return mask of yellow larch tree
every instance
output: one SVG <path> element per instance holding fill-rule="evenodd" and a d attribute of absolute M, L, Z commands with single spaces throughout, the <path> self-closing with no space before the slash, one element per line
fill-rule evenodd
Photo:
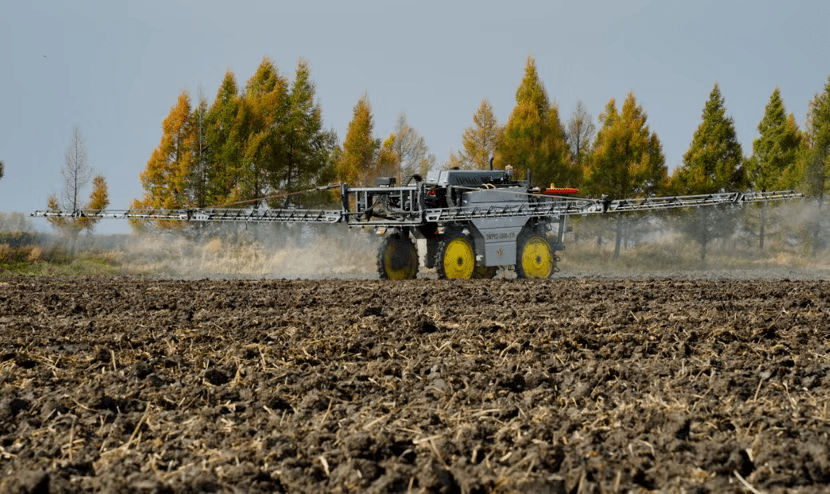
<path fill-rule="evenodd" d="M 154 150 L 140 178 L 145 192 L 142 200 L 134 200 L 131 209 L 167 209 L 186 208 L 195 206 L 189 185 L 194 161 L 193 152 L 199 138 L 192 125 L 190 98 L 187 91 L 181 91 L 177 101 L 163 122 L 161 142 Z"/>

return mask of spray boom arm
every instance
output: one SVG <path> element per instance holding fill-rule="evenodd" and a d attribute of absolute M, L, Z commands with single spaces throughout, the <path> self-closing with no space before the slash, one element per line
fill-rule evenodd
<path fill-rule="evenodd" d="M 424 198 L 431 193 L 421 184 L 415 186 L 360 188 L 341 187 L 343 208 L 338 210 L 283 208 L 255 208 L 149 209 L 121 210 L 39 210 L 32 213 L 33 217 L 150 220 L 212 222 L 282 222 L 345 223 L 356 226 L 370 225 L 392 227 L 477 219 L 515 217 L 553 217 L 662 210 L 730 204 L 756 203 L 795 199 L 804 196 L 792 190 L 765 192 L 736 192 L 681 196 L 634 198 L 616 200 L 545 196 L 499 188 L 502 194 L 512 194 L 526 197 L 518 201 L 486 201 L 453 207 L 428 207 Z M 469 190 L 481 189 L 460 187 Z"/>
<path fill-rule="evenodd" d="M 510 170 L 442 170 L 424 180 L 418 178 L 413 185 L 395 186 L 392 178 L 379 179 L 377 187 L 351 188 L 341 183 L 341 208 L 337 210 L 257 207 L 261 200 L 246 208 L 200 208 L 196 209 L 37 211 L 31 215 L 49 218 L 108 218 L 150 221 L 223 222 L 342 223 L 351 226 L 370 226 L 384 236 L 377 255 L 378 274 L 385 279 L 414 279 L 420 263 L 415 238 L 426 242 L 425 267 L 437 269 L 439 278 L 492 277 L 498 268 L 514 269 L 518 278 L 548 278 L 558 271 L 556 251 L 563 250 L 567 217 L 725 205 L 776 201 L 803 197 L 794 191 L 727 193 L 665 197 L 632 198 L 616 200 L 573 197 L 573 189 L 567 189 L 560 196 L 556 192 L 565 189 L 547 188 L 542 194 L 527 181 L 514 181 Z"/>

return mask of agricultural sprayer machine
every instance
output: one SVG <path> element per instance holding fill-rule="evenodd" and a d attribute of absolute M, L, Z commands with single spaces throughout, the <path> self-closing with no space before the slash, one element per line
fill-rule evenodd
<path fill-rule="evenodd" d="M 802 195 L 793 191 L 731 193 L 613 200 L 578 198 L 575 189 L 553 187 L 541 190 L 530 185 L 530 180 L 516 181 L 509 170 L 446 170 L 431 172 L 424 181 L 418 175 L 403 185 L 397 185 L 393 178 L 380 178 L 375 187 L 352 187 L 340 184 L 341 208 L 336 210 L 261 207 L 154 210 L 120 210 L 36 211 L 33 216 L 52 218 L 80 217 L 203 222 L 285 222 L 344 223 L 351 227 L 373 227 L 383 237 L 377 256 L 379 277 L 386 279 L 415 279 L 420 265 L 416 239 L 423 239 L 426 247 L 424 266 L 436 269 L 440 278 L 492 278 L 499 268 L 514 269 L 518 278 L 547 278 L 557 272 L 558 251 L 563 250 L 568 217 L 774 201 L 798 198 Z"/>

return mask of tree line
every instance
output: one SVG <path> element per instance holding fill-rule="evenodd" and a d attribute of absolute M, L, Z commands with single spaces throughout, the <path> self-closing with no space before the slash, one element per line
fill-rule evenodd
<path fill-rule="evenodd" d="M 586 194 L 613 198 L 671 193 L 688 194 L 741 190 L 749 187 L 764 190 L 799 187 L 812 197 L 822 197 L 827 189 L 827 147 L 830 142 L 830 83 L 810 102 L 805 131 L 800 130 L 792 113 L 787 113 L 778 88 L 773 91 L 758 129 L 760 135 L 753 143 L 751 155 L 745 158 L 717 82 L 703 108 L 702 120 L 680 165 L 670 177 L 658 134 L 648 128 L 647 113 L 630 92 L 620 108 L 612 97 L 598 118 L 598 130 L 581 100 L 565 125 L 539 77 L 533 57 L 528 57 L 523 78 L 516 92 L 516 105 L 504 126 L 499 123 L 488 100 L 484 98 L 473 116 L 473 125 L 462 132 L 462 149 L 452 153 L 443 167 L 478 168 L 513 166 L 520 174 L 530 170 L 537 185 L 553 183 L 581 187 Z M 307 61 L 298 61 L 293 82 L 280 73 L 267 56 L 241 90 L 232 71 L 227 72 L 211 105 L 202 97 L 194 107 L 187 91 L 182 91 L 162 125 L 162 137 L 141 175 L 145 196 L 133 204 L 137 207 L 201 207 L 262 198 L 274 193 L 292 191 L 334 180 L 355 185 L 369 183 L 378 175 L 390 175 L 402 180 L 435 167 L 435 157 L 403 114 L 386 140 L 375 137 L 371 106 L 366 93 L 358 100 L 342 146 L 333 130 L 325 129 Z"/>
<path fill-rule="evenodd" d="M 516 105 L 505 124 L 501 126 L 494 117 L 492 105 L 484 98 L 473 117 L 473 125 L 462 133 L 462 150 L 451 154 L 449 165 L 464 168 L 486 168 L 492 156 L 496 166 L 502 168 L 507 164 L 531 170 L 536 184 L 543 185 L 552 182 L 581 187 L 586 194 L 593 196 L 605 195 L 612 199 L 661 194 L 701 194 L 750 188 L 765 190 L 799 188 L 811 197 L 822 198 L 827 189 L 827 148 L 830 143 L 830 78 L 824 89 L 810 102 L 805 131 L 800 130 L 792 113 L 787 113 L 778 88 L 774 89 L 758 127 L 760 136 L 753 142 L 752 154 L 746 158 L 736 135 L 733 119 L 726 113 L 725 101 L 716 82 L 703 109 L 701 121 L 680 166 L 669 175 L 658 134 L 649 129 L 646 112 L 630 91 L 620 109 L 613 97 L 598 117 L 598 131 L 581 100 L 565 125 L 560 121 L 557 103 L 551 104 L 536 71 L 534 58 L 528 57 L 524 77 L 516 93 Z"/>
<path fill-rule="evenodd" d="M 787 112 L 777 87 L 769 98 L 750 156 L 745 156 L 717 82 L 704 105 L 701 120 L 680 166 L 669 175 L 659 135 L 648 127 L 647 113 L 631 91 L 620 107 L 612 97 L 595 123 L 580 100 L 565 124 L 538 75 L 534 58 L 529 56 L 515 97 L 516 103 L 505 124 L 499 124 L 486 97 L 473 116 L 473 124 L 461 133 L 462 148 L 451 154 L 444 166 L 466 169 L 512 166 L 519 177 L 531 171 L 534 183 L 542 187 L 552 184 L 580 187 L 583 195 L 612 198 L 672 194 L 706 194 L 720 191 L 763 190 L 797 188 L 821 204 L 828 187 L 830 132 L 830 82 L 810 101 L 805 130 L 800 130 L 792 114 Z M 401 114 L 394 129 L 385 140 L 375 136 L 371 106 L 365 93 L 357 102 L 342 145 L 333 130 L 325 129 L 307 61 L 298 61 L 293 82 L 281 73 L 267 56 L 243 88 L 239 88 L 234 75 L 229 69 L 211 105 L 202 97 L 194 107 L 187 91 L 183 91 L 162 125 L 162 136 L 140 176 L 145 197 L 133 201 L 132 208 L 177 208 L 218 206 L 263 200 L 279 206 L 283 195 L 329 182 L 341 182 L 353 185 L 371 184 L 376 176 L 395 176 L 400 184 L 416 173 L 424 174 L 435 165 L 435 159 L 418 133 Z"/>
<path fill-rule="evenodd" d="M 280 73 L 273 61 L 265 56 L 254 75 L 239 89 L 234 73 L 228 70 L 211 105 L 202 97 L 194 108 L 187 91 L 182 91 L 162 125 L 162 136 L 140 176 L 145 194 L 130 205 L 132 209 L 221 207 L 266 201 L 273 206 L 280 205 L 288 195 L 299 201 L 292 193 L 335 181 L 357 184 L 366 182 L 383 173 L 400 176 L 431 168 L 435 161 L 424 141 L 402 115 L 393 133 L 384 142 L 372 136 L 372 115 L 367 96 L 362 97 L 355 108 L 346 141 L 340 147 L 335 131 L 324 128 L 321 109 L 306 60 L 298 61 L 293 82 Z M 310 200 L 324 200 L 329 195 L 312 194 Z"/>
<path fill-rule="evenodd" d="M 324 129 L 320 105 L 315 99 L 315 89 L 307 62 L 298 61 L 294 80 L 290 81 L 280 73 L 270 59 L 266 58 L 241 90 L 232 71 L 227 71 L 214 101 L 210 106 L 203 97 L 194 106 L 187 91 L 183 91 L 163 122 L 161 142 L 154 150 L 140 178 L 145 191 L 143 199 L 133 201 L 131 208 L 181 208 L 219 206 L 265 197 L 279 191 L 291 191 L 332 178 L 333 160 L 336 156 L 336 137 L 333 131 Z"/>

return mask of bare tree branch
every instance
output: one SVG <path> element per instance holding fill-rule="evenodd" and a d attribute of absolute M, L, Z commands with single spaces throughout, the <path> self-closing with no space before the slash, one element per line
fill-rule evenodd
<path fill-rule="evenodd" d="M 434 156 L 430 154 L 423 137 L 419 135 L 417 131 L 409 125 L 405 115 L 400 114 L 394 131 L 395 139 L 393 145 L 393 152 L 397 156 L 399 169 L 397 178 L 399 183 L 416 173 L 422 173 L 424 169 L 428 169 L 433 165 L 435 160 Z"/>
<path fill-rule="evenodd" d="M 87 149 L 79 127 L 75 126 L 73 129 L 71 141 L 65 152 L 65 164 L 61 171 L 64 182 L 63 198 L 64 200 L 62 207 L 73 211 L 81 208 L 80 199 L 81 193 L 84 187 L 89 184 L 92 176 L 92 171 L 89 166 Z"/>
<path fill-rule="evenodd" d="M 573 113 L 567 124 L 566 141 L 570 149 L 573 158 L 576 165 L 581 166 L 583 157 L 588 150 L 596 129 L 591 116 L 588 112 L 582 100 L 579 100 Z"/>

